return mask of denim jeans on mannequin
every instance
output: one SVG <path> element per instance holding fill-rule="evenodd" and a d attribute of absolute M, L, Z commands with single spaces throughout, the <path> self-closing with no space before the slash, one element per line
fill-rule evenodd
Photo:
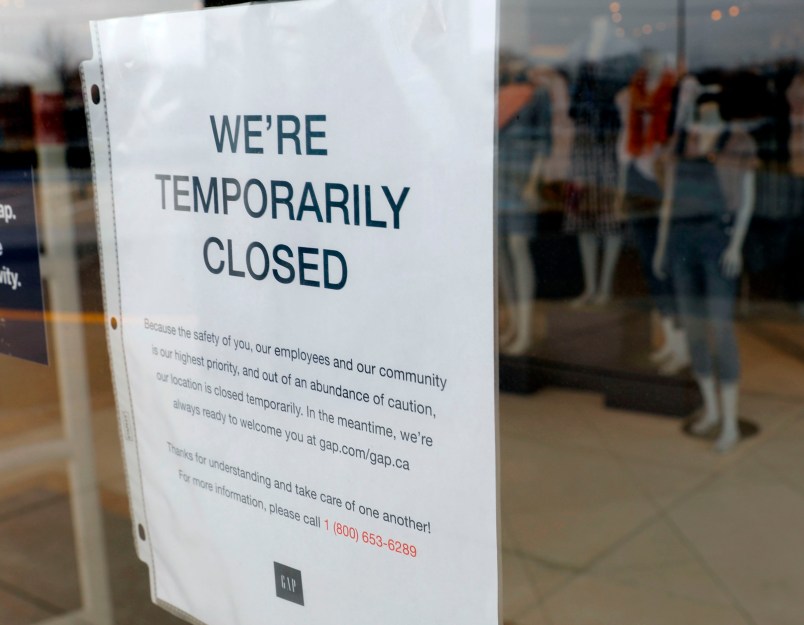
<path fill-rule="evenodd" d="M 737 279 L 724 277 L 720 264 L 721 258 L 729 242 L 726 223 L 721 218 L 709 218 L 672 220 L 668 245 L 669 263 L 675 288 L 678 307 L 683 325 L 686 330 L 695 374 L 698 378 L 714 377 L 724 384 L 738 381 L 740 373 L 740 360 L 734 325 L 734 312 L 737 289 Z"/>

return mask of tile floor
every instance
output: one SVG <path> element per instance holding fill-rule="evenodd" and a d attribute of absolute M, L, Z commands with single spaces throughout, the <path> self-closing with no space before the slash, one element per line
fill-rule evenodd
<path fill-rule="evenodd" d="M 604 409 L 600 397 L 561 390 L 548 390 L 531 397 L 503 396 L 501 401 L 504 610 L 507 623 L 522 625 L 801 625 L 804 616 L 804 400 L 748 392 L 743 398 L 741 416 L 759 424 L 763 432 L 725 456 L 713 453 L 706 442 L 683 436 L 678 421 Z M 799 364 L 798 380 L 804 380 L 804 365 Z"/>
<path fill-rule="evenodd" d="M 514 625 L 803 625 L 804 616 L 804 362 L 782 343 L 742 328 L 740 337 L 746 367 L 740 414 L 761 426 L 761 433 L 725 455 L 716 455 L 706 442 L 682 435 L 678 420 L 606 409 L 598 395 L 551 388 L 530 396 L 501 396 L 502 537 L 505 622 Z M 17 475 L 0 482 L 0 625 L 28 625 L 74 608 L 79 603 L 71 524 L 63 477 L 55 472 L 36 477 Z M 94 410 L 94 434 L 117 625 L 157 625 L 179 622 L 149 603 L 147 572 L 134 555 L 112 398 L 109 392 L 101 327 L 86 326 Z M 27 404 L 0 402 L 0 438 L 34 427 L 57 428 L 51 383 L 39 373 L 22 369 L 48 391 Z M 0 375 L 7 376 L 17 363 L 0 361 Z"/>

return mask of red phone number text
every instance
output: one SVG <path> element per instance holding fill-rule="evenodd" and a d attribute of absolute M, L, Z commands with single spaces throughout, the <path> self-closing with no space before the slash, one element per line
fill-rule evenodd
<path fill-rule="evenodd" d="M 413 558 L 417 558 L 417 550 L 416 546 L 404 542 L 366 531 L 360 531 L 358 528 L 338 522 L 331 522 L 327 519 L 325 522 L 325 527 L 327 531 L 331 531 L 336 535 L 351 540 L 356 543 L 361 543 L 373 546 L 379 549 L 385 549 L 394 553 Z"/>

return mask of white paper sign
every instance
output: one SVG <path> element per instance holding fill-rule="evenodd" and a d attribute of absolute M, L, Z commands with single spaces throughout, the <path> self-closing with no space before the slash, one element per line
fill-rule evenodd
<path fill-rule="evenodd" d="M 110 345 L 139 556 L 150 565 L 153 599 L 179 615 L 212 625 L 304 624 L 355 625 L 490 625 L 499 619 L 493 253 L 493 176 L 496 4 L 479 0 L 304 0 L 94 22 L 94 60 L 83 67 L 91 124 Z"/>

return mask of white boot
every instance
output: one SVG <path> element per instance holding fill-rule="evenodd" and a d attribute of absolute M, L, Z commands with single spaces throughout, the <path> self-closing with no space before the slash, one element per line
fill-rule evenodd
<path fill-rule="evenodd" d="M 722 423 L 720 433 L 715 443 L 714 448 L 716 451 L 722 453 L 731 450 L 738 442 L 740 438 L 738 415 L 739 387 L 737 383 L 721 384 L 720 394 L 722 409 Z"/>

